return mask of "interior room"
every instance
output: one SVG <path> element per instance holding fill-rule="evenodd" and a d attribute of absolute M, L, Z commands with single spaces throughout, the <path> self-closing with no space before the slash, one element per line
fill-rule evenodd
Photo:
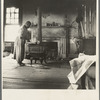
<path fill-rule="evenodd" d="M 96 25 L 96 0 L 4 0 L 3 17 L 3 64 L 2 69 L 3 75 L 3 88 L 6 89 L 77 89 L 95 89 L 96 81 L 95 77 L 96 73 L 96 63 L 95 59 L 96 55 L 96 38 L 97 34 Z M 17 51 L 19 47 L 19 43 L 16 47 L 16 37 L 20 34 L 19 30 L 21 29 L 21 36 L 17 43 L 21 42 L 21 54 L 19 54 L 20 58 L 23 54 L 23 60 L 21 60 L 24 65 L 18 65 L 17 56 Z M 25 31 L 28 31 L 28 35 L 26 37 L 30 41 L 23 40 L 23 34 L 25 33 L 23 28 L 28 20 L 31 23 L 29 28 Z M 81 75 L 77 76 L 80 71 L 83 73 Z M 72 76 L 75 76 L 73 82 Z M 87 68 L 85 71 L 83 67 Z M 14 59 L 14 55 L 16 56 Z"/>

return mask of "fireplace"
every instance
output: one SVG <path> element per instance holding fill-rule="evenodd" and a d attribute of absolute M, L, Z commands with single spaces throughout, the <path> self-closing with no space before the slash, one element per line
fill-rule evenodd
<path fill-rule="evenodd" d="M 58 43 L 56 42 L 42 42 L 41 44 L 45 47 L 46 53 L 46 58 L 49 59 L 56 59 L 58 54 Z"/>
<path fill-rule="evenodd" d="M 49 38 L 45 37 L 47 38 L 42 38 L 43 43 L 42 41 L 42 43 L 48 48 L 48 54 L 47 54 L 49 59 L 50 56 L 50 60 L 52 58 L 53 59 L 58 58 L 56 57 L 61 58 L 66 58 L 66 38 L 64 37 L 55 37 L 57 38 L 53 37 L 47 37 Z"/>

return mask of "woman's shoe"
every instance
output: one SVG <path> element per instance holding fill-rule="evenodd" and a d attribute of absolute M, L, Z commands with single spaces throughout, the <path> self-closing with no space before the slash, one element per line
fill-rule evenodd
<path fill-rule="evenodd" d="M 25 66 L 25 64 L 23 63 L 21 63 L 20 66 Z"/>
<path fill-rule="evenodd" d="M 23 63 L 18 63 L 18 66 L 25 66 L 25 64 Z"/>

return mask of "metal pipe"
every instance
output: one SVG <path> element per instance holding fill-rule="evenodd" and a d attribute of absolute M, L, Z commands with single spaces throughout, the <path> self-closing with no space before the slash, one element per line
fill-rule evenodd
<path fill-rule="evenodd" d="M 40 6 L 37 11 L 38 23 L 37 30 L 38 28 L 38 40 L 41 44 L 42 40 L 42 28 L 41 30 L 42 24 L 42 19 L 41 15 L 42 17 Z"/>

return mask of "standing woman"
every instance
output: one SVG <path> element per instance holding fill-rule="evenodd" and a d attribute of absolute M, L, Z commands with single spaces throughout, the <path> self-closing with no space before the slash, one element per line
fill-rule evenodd
<path fill-rule="evenodd" d="M 17 37 L 15 41 L 14 50 L 14 59 L 16 59 L 17 63 L 21 66 L 22 66 L 26 65 L 22 63 L 23 59 L 24 59 L 24 55 L 25 45 L 26 41 L 29 41 L 31 37 L 31 35 L 29 31 L 28 32 L 28 28 L 31 26 L 31 22 L 29 21 L 27 21 L 21 28 L 19 31 L 19 35 Z"/>

